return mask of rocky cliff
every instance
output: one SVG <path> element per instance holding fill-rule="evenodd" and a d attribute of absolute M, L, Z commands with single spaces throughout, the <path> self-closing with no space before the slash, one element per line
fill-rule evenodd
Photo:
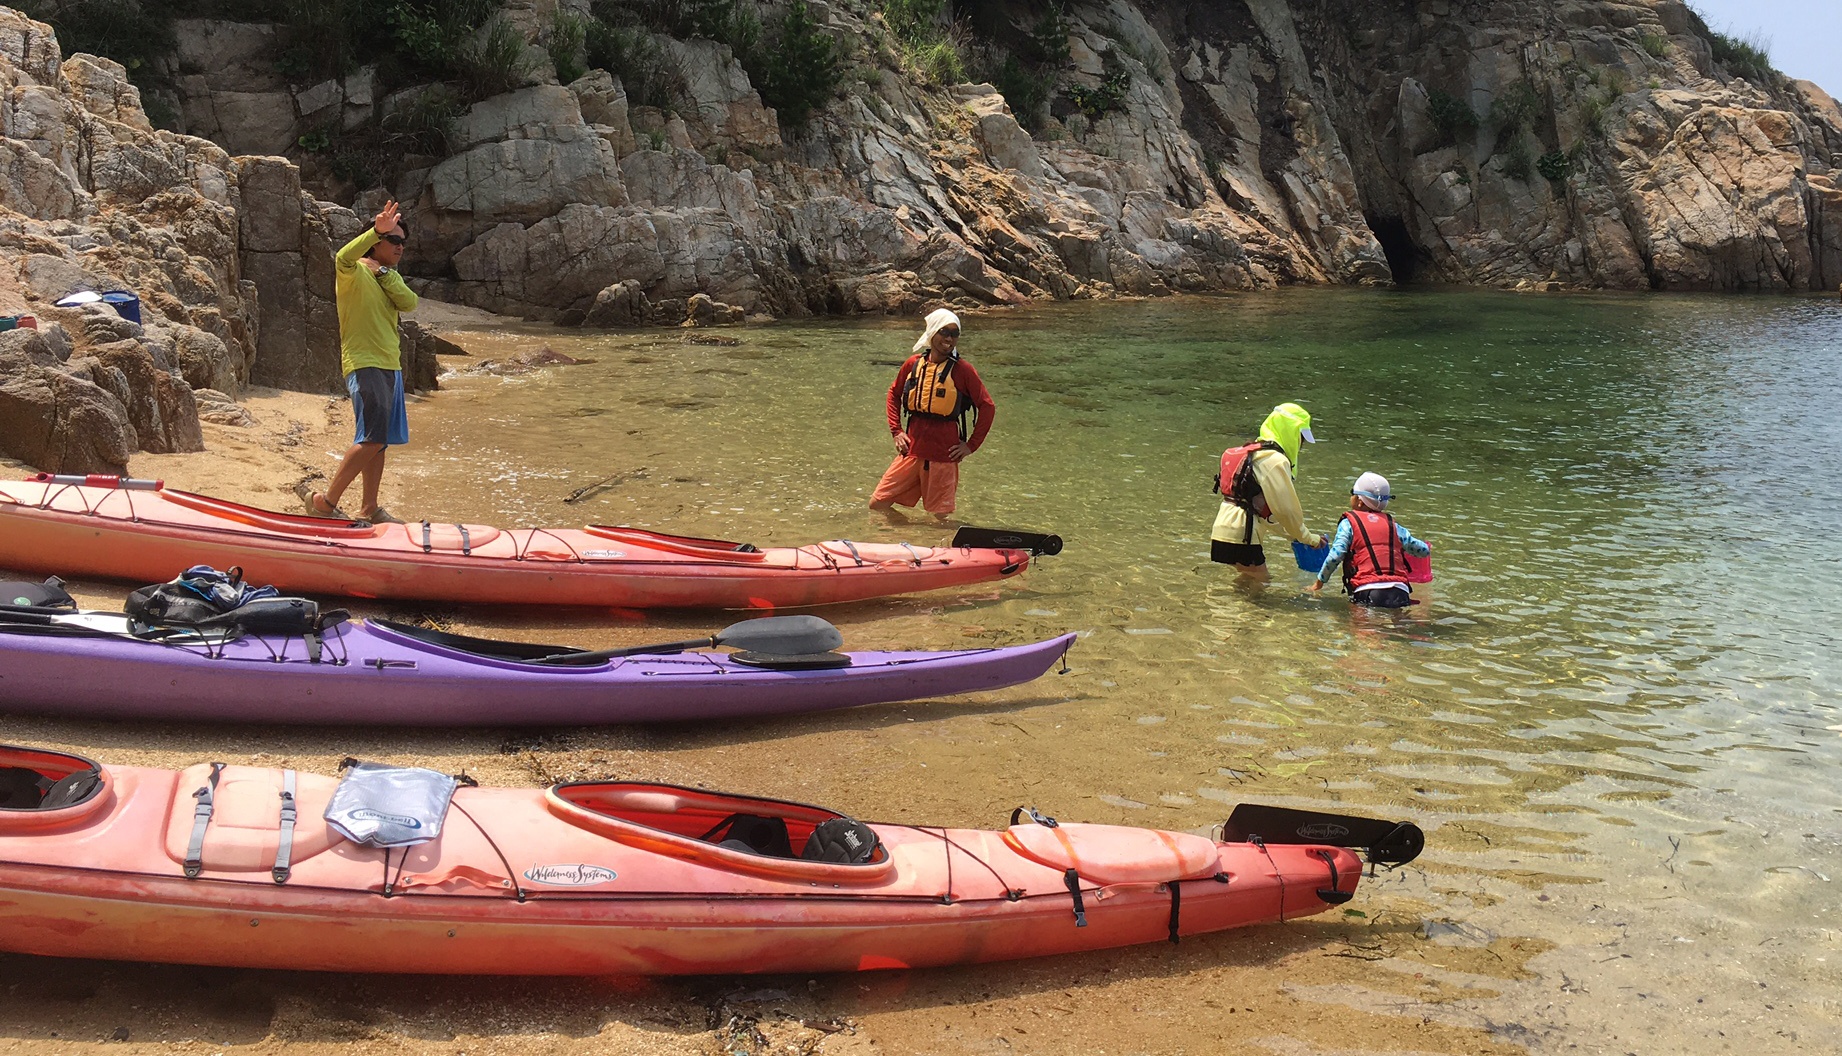
<path fill-rule="evenodd" d="M 1842 278 L 1842 195 L 1835 183 L 1842 114 L 1820 89 L 1753 69 L 1746 80 L 1715 59 L 1707 29 L 1680 0 L 1242 0 L 1213 4 L 1077 0 L 1061 9 L 1054 100 L 1025 131 L 1018 108 L 989 84 L 944 83 L 904 57 L 880 4 L 843 0 L 811 9 L 852 60 L 844 88 L 803 127 L 783 130 L 730 48 L 712 40 L 657 37 L 675 80 L 667 106 L 637 106 L 622 79 L 597 70 L 565 86 L 540 71 L 527 87 L 474 104 L 457 123 L 447 156 L 419 159 L 360 202 L 361 214 L 386 192 L 407 203 L 418 224 L 417 269 L 432 293 L 494 310 L 593 323 L 680 322 L 696 293 L 748 314 L 910 311 L 932 300 L 992 304 L 1032 299 L 1240 289 L 1294 283 L 1430 280 L 1473 284 L 1717 290 L 1833 288 Z M 347 124 L 415 97 L 411 90 L 374 100 L 374 70 L 312 87 L 279 88 L 259 30 L 195 22 L 182 35 L 183 115 L 238 149 L 280 150 L 328 113 Z M 1017 40 L 1042 23 L 1041 4 L 962 4 L 960 33 Z M 516 0 L 506 6 L 535 41 L 559 6 L 554 0 Z M 226 124 L 225 113 L 268 113 L 266 120 Z"/>
<path fill-rule="evenodd" d="M 645 68 L 596 69 L 558 84 L 554 26 L 606 15 L 608 0 L 508 0 L 501 19 L 526 53 L 507 91 L 483 95 L 432 136 L 393 132 L 444 88 L 361 67 L 333 79 L 289 78 L 279 26 L 192 19 L 175 24 L 160 107 L 189 134 L 154 129 L 124 68 L 102 57 L 63 57 L 49 27 L 0 8 L 0 312 L 35 311 L 48 324 L 40 333 L 0 337 L 0 449 L 47 468 L 118 468 L 131 450 L 198 446 L 196 388 L 234 395 L 247 382 L 329 391 L 338 384 L 330 252 L 386 196 L 406 203 L 416 245 L 405 263 L 425 293 L 502 312 L 588 325 L 737 321 L 745 315 L 915 311 L 924 305 L 1423 280 L 1503 286 L 1806 290 L 1842 282 L 1842 112 L 1821 89 L 1736 60 L 1680 0 L 1303 0 L 987 2 L 940 9 L 926 60 L 884 2 L 837 0 L 804 8 L 841 57 L 841 78 L 805 121 L 785 127 L 732 47 L 699 34 L 647 33 Z M 49 302 L 76 288 L 134 290 L 146 311 L 140 326 L 102 310 L 63 312 Z M 369 130 L 383 179 L 353 173 L 329 147 Z M 965 80 L 980 67 L 1011 92 Z"/>

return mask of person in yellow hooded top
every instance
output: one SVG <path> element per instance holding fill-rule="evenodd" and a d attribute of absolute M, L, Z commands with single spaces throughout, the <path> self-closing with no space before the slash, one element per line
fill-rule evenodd
<path fill-rule="evenodd" d="M 387 447 L 407 443 L 408 435 L 399 332 L 399 314 L 415 310 L 419 297 L 409 289 L 398 271 L 408 234 L 395 201 L 388 201 L 371 226 L 338 251 L 335 258 L 337 308 L 340 326 L 342 366 L 355 415 L 355 437 L 324 493 L 310 492 L 305 500 L 310 514 L 345 519 L 347 515 L 337 506 L 341 496 L 354 479 L 362 478 L 362 498 L 358 519 L 379 522 L 402 523 L 377 503 Z"/>
<path fill-rule="evenodd" d="M 1226 450 L 1222 457 L 1218 489 L 1223 499 L 1211 532 L 1211 560 L 1233 566 L 1244 577 L 1261 580 L 1267 579 L 1262 523 L 1275 526 L 1289 538 L 1314 549 L 1324 546 L 1324 537 L 1305 528 L 1302 507 L 1293 484 L 1301 443 L 1315 443 L 1309 413 L 1300 405 L 1288 402 L 1277 405 L 1264 421 L 1255 442 Z"/>

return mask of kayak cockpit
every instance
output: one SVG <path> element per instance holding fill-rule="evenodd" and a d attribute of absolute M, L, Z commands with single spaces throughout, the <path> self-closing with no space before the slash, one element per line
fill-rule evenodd
<path fill-rule="evenodd" d="M 831 810 L 803 804 L 643 782 L 586 782 L 555 785 L 546 792 L 546 805 L 557 817 L 628 846 L 717 868 L 781 879 L 831 883 L 873 883 L 886 879 L 893 872 L 893 860 L 870 827 Z"/>
<path fill-rule="evenodd" d="M 0 745 L 0 832 L 15 833 L 59 827 L 91 816 L 110 799 L 111 782 L 107 773 L 94 761 L 75 755 L 22 746 Z"/>

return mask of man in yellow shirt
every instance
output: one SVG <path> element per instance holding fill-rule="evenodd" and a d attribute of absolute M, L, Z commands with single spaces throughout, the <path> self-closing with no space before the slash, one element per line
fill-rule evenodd
<path fill-rule="evenodd" d="M 401 313 L 415 310 L 418 300 L 398 271 L 407 236 L 396 201 L 388 201 L 371 226 L 336 253 L 336 295 L 341 337 L 342 367 L 355 414 L 355 437 L 324 494 L 312 491 L 306 503 L 310 514 L 344 519 L 348 516 L 337 507 L 340 497 L 354 479 L 362 479 L 362 503 L 357 520 L 402 523 L 377 503 L 388 445 L 406 444 L 408 437 L 398 325 Z"/>

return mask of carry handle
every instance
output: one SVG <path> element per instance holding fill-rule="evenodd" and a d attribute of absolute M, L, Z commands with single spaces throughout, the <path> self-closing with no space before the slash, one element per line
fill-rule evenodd
<path fill-rule="evenodd" d="M 41 472 L 27 479 L 31 481 L 52 484 L 135 490 L 157 491 L 163 489 L 164 483 L 163 479 L 152 480 L 121 477 L 117 475 L 101 474 L 76 475 L 72 474 L 54 474 Z"/>

